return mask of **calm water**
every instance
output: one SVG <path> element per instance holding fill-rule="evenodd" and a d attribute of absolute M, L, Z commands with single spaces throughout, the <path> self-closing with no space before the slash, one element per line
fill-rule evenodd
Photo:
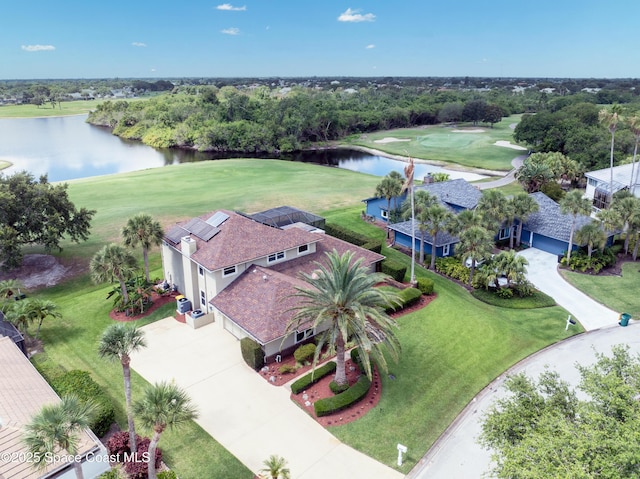
<path fill-rule="evenodd" d="M 157 150 L 137 142 L 126 141 L 112 135 L 108 129 L 93 126 L 86 123 L 86 115 L 69 117 L 20 119 L 0 119 L 0 160 L 10 161 L 14 165 L 2 172 L 9 174 L 26 169 L 37 177 L 47 173 L 50 182 L 133 171 L 179 163 L 228 158 L 232 156 L 177 150 Z M 288 160 L 307 162 L 347 169 L 379 176 L 383 176 L 394 170 L 402 173 L 405 163 L 387 158 L 349 150 L 330 150 L 305 152 L 280 158 Z M 416 164 L 415 177 L 420 179 L 429 172 L 447 171 L 453 178 L 480 179 L 481 175 L 451 171 L 429 165 Z M 235 156 L 248 157 L 244 154 Z"/>

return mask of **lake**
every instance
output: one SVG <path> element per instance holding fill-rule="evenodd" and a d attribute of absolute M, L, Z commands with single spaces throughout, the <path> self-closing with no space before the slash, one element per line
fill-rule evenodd
<path fill-rule="evenodd" d="M 0 119 L 0 160 L 12 162 L 12 166 L 2 171 L 7 175 L 25 169 L 37 177 L 46 174 L 51 182 L 126 172 L 158 167 L 179 163 L 239 157 L 245 158 L 251 155 L 222 155 L 173 149 L 158 150 L 138 142 L 123 140 L 111 134 L 109 129 L 93 126 L 85 122 L 87 115 L 65 117 L 16 119 Z M 279 157 L 285 160 L 307 162 L 381 176 L 385 175 L 394 170 L 402 173 L 406 164 L 400 161 L 353 150 L 339 149 L 310 151 Z M 420 179 L 430 172 L 448 172 L 452 178 L 464 178 L 471 181 L 484 177 L 473 173 L 453 171 L 426 164 L 415 164 L 415 178 Z"/>

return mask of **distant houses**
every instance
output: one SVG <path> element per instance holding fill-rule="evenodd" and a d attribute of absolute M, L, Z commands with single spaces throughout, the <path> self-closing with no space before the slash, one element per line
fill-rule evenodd
<path fill-rule="evenodd" d="M 608 208 L 610 204 L 611 184 L 611 167 L 602 169 L 586 172 L 587 184 L 585 196 L 593 201 L 593 205 L 596 210 Z M 624 189 L 629 189 L 636 197 L 640 197 L 640 175 L 638 175 L 639 166 L 631 163 L 617 166 L 613 168 L 613 194 Z"/>

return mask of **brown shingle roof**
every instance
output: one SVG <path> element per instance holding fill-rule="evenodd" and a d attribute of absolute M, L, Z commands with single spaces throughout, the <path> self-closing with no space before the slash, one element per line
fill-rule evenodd
<path fill-rule="evenodd" d="M 40 410 L 43 405 L 55 403 L 60 401 L 59 397 L 18 348 L 9 337 L 0 337 L 0 403 L 0 451 L 4 453 L 13 453 L 24 456 L 27 450 L 21 441 L 23 426 L 30 421 L 32 416 Z M 50 466 L 44 470 L 36 471 L 32 464 L 26 461 L 16 461 L 6 462 L 0 461 L 0 478 L 22 479 L 43 477 L 46 472 L 55 469 L 61 465 L 60 463 Z M 87 433 L 83 433 L 78 450 L 80 454 L 85 453 L 97 446 Z"/>
<path fill-rule="evenodd" d="M 318 241 L 318 235 L 296 228 L 285 230 L 265 225 L 234 212 L 222 210 L 222 212 L 228 214 L 229 218 L 218 227 L 220 231 L 207 242 L 192 234 L 189 236 L 196 241 L 196 252 L 191 255 L 192 259 L 210 271 L 218 270 L 226 267 L 244 263 L 282 251 Z M 165 241 L 179 250 L 181 245 L 170 239 L 171 231 L 164 237 Z M 199 217 L 205 221 L 216 212 L 205 214 Z M 189 222 L 185 221 L 177 224 L 177 226 L 184 226 Z"/>

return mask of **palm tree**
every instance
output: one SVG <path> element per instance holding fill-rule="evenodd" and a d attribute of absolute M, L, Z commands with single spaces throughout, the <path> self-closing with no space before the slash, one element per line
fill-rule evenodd
<path fill-rule="evenodd" d="M 196 407 L 192 404 L 191 400 L 185 391 L 173 383 L 161 382 L 148 387 L 145 391 L 141 400 L 133 404 L 133 411 L 145 428 L 153 429 L 153 434 L 148 449 L 149 456 L 148 465 L 148 479 L 157 479 L 155 460 L 157 446 L 164 430 L 168 428 L 176 428 L 187 422 L 197 418 L 198 414 Z"/>
<path fill-rule="evenodd" d="M 9 307 L 5 313 L 6 319 L 11 323 L 25 336 L 27 336 L 27 329 L 32 321 L 31 311 L 29 309 L 29 301 L 25 300 L 24 301 L 16 302 Z"/>
<path fill-rule="evenodd" d="M 123 371 L 129 438 L 130 450 L 133 452 L 137 451 L 135 430 L 133 417 L 131 409 L 132 406 L 131 399 L 130 355 L 135 352 L 147 346 L 143 331 L 135 327 L 128 327 L 121 323 L 116 323 L 109 326 L 104 332 L 100 340 L 98 348 L 98 352 L 101 357 L 111 360 L 119 360 L 122 366 Z"/>
<path fill-rule="evenodd" d="M 438 203 L 436 197 L 424 190 L 419 190 L 415 192 L 413 212 L 417 224 L 417 228 L 420 233 L 419 263 L 424 264 L 424 245 L 429 224 L 428 208 Z M 402 204 L 403 210 L 403 218 L 411 218 L 412 212 L 410 203 L 406 202 Z"/>
<path fill-rule="evenodd" d="M 554 175 L 550 167 L 545 163 L 531 161 L 530 157 L 525 160 L 523 164 L 516 173 L 515 177 L 524 187 L 527 193 L 531 193 L 539 191 L 546 184 L 554 179 Z"/>
<path fill-rule="evenodd" d="M 505 219 L 505 211 L 507 200 L 504 194 L 498 189 L 483 190 L 482 196 L 479 200 L 476 210 L 485 220 L 485 227 L 490 230 L 497 228 L 502 224 Z"/>
<path fill-rule="evenodd" d="M 49 300 L 37 299 L 29 299 L 27 302 L 27 308 L 32 321 L 37 321 L 38 325 L 35 337 L 37 339 L 43 322 L 47 317 L 58 318 L 62 317 L 61 313 L 57 309 L 57 305 L 53 302 Z"/>
<path fill-rule="evenodd" d="M 458 247 L 462 256 L 464 261 L 471 258 L 471 266 L 470 271 L 469 284 L 472 284 L 475 268 L 477 262 L 490 256 L 494 246 L 492 233 L 482 226 L 472 226 L 462 232 L 459 237 L 460 241 Z"/>
<path fill-rule="evenodd" d="M 95 405 L 90 402 L 81 401 L 75 396 L 69 395 L 62 398 L 60 402 L 43 406 L 40 411 L 33 416 L 31 420 L 24 428 L 25 432 L 22 439 L 29 451 L 36 467 L 41 470 L 49 464 L 45 459 L 53 454 L 66 453 L 73 456 L 77 455 L 81 432 L 88 427 L 95 410 Z M 81 461 L 73 461 L 75 473 L 78 479 L 84 479 Z"/>
<path fill-rule="evenodd" d="M 506 199 L 506 203 L 504 208 L 503 213 L 505 220 L 505 224 L 509 231 L 509 249 L 513 250 L 514 246 L 515 230 L 514 225 L 516 217 L 516 213 L 514 203 L 514 198 Z"/>
<path fill-rule="evenodd" d="M 611 135 L 610 160 L 610 185 L 609 204 L 611 204 L 613 197 L 613 172 L 614 152 L 615 134 L 618 122 L 619 122 L 618 113 L 619 107 L 615 104 L 610 111 L 602 108 L 599 113 L 599 120 L 602 124 L 606 125 Z"/>
<path fill-rule="evenodd" d="M 142 248 L 144 261 L 145 275 L 147 282 L 150 282 L 148 252 L 152 246 L 161 244 L 163 236 L 163 231 L 159 222 L 153 219 L 150 215 L 144 213 L 140 213 L 128 219 L 127 223 L 122 229 L 122 234 L 125 246 L 136 247 L 139 243 Z"/>
<path fill-rule="evenodd" d="M 519 283 L 524 280 L 527 271 L 526 266 L 528 265 L 528 261 L 523 256 L 517 255 L 514 251 L 504 251 L 493 258 L 494 263 L 493 264 L 494 268 L 507 279 L 507 287 L 510 287 L 512 283 Z"/>
<path fill-rule="evenodd" d="M 328 328 L 318 335 L 318 342 L 313 362 L 315 368 L 321 350 L 326 345 L 336 352 L 336 366 L 335 382 L 340 385 L 347 384 L 345 364 L 345 346 L 350 340 L 358 348 L 367 376 L 371 378 L 370 354 L 384 371 L 388 367 L 383 353 L 387 352 L 397 361 L 400 347 L 393 330 L 397 326 L 394 320 L 387 315 L 384 308 L 399 302 L 397 294 L 374 286 L 387 280 L 389 276 L 379 273 L 370 273 L 362 264 L 362 259 L 354 260 L 354 252 L 348 251 L 342 255 L 335 250 L 326 254 L 326 265 L 318 262 L 316 271 L 312 274 L 302 273 L 302 278 L 309 284 L 310 288 L 297 287 L 293 296 L 300 299 L 299 305 L 294 308 L 295 314 L 285 329 L 289 333 L 302 327 Z"/>
<path fill-rule="evenodd" d="M 126 284 L 126 280 L 134 273 L 136 266 L 136 259 L 130 252 L 121 246 L 111 243 L 112 244 L 106 245 L 93 256 L 90 263 L 90 270 L 93 281 L 97 283 L 106 282 L 113 282 L 117 280 L 120 286 L 125 305 L 129 303 L 129 298 Z"/>
<path fill-rule="evenodd" d="M 568 193 L 565 196 L 560 202 L 560 208 L 562 213 L 571 215 L 573 219 L 572 219 L 567 256 L 567 261 L 570 261 L 571 253 L 573 246 L 573 239 L 578 215 L 588 215 L 591 210 L 591 204 L 589 198 L 583 198 L 581 191 L 577 190 L 573 190 Z"/>
<path fill-rule="evenodd" d="M 391 199 L 399 197 L 402 186 L 402 181 L 387 174 L 376 187 L 375 194 L 376 198 L 386 198 L 387 202 L 387 223 L 391 223 Z M 387 228 L 387 234 L 390 232 Z"/>
<path fill-rule="evenodd" d="M 20 292 L 21 288 L 24 287 L 20 281 L 15 279 L 10 279 L 6 280 L 0 281 L 0 311 L 5 311 L 6 302 L 7 304 L 12 297 L 12 296 Z"/>
<path fill-rule="evenodd" d="M 453 214 L 444 207 L 439 204 L 435 204 L 428 208 L 426 212 L 429 228 L 429 233 L 432 239 L 430 269 L 435 269 L 436 250 L 438 233 L 446 228 L 450 224 L 453 217 Z"/>
<path fill-rule="evenodd" d="M 263 461 L 264 468 L 259 472 L 263 472 L 269 474 L 271 479 L 290 479 L 290 471 L 287 467 L 287 461 L 283 457 L 276 455 L 271 455 L 268 459 Z"/>
<path fill-rule="evenodd" d="M 610 209 L 614 211 L 619 221 L 619 227 L 625 231 L 626 233 L 624 244 L 625 255 L 628 254 L 630 236 L 629 227 L 629 223 L 632 217 L 637 214 L 637 210 L 640 209 L 640 198 L 633 196 L 629 196 L 624 198 L 615 200 L 612 204 Z"/>
<path fill-rule="evenodd" d="M 517 226 L 516 246 L 520 246 L 523 227 L 523 224 L 528 220 L 529 216 L 539 210 L 539 206 L 533 197 L 525 193 L 521 193 L 514 196 L 511 202 L 512 202 L 515 217 L 519 219 L 519 222 Z"/>
<path fill-rule="evenodd" d="M 606 235 L 601 226 L 601 225 L 595 222 L 591 222 L 586 224 L 576 232 L 576 237 L 579 242 L 587 244 L 588 257 L 591 259 L 594 245 L 600 248 L 604 247 L 606 240 Z"/>

